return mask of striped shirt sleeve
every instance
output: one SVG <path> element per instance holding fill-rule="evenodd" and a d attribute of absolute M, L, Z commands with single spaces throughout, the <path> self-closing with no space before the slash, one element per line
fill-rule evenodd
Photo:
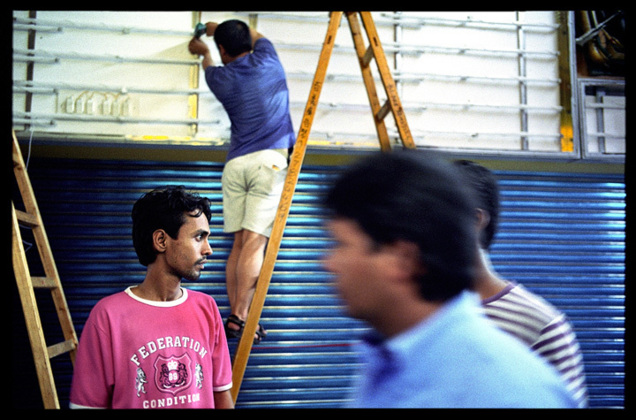
<path fill-rule="evenodd" d="M 503 330 L 513 335 L 525 343 L 554 366 L 566 383 L 568 388 L 577 399 L 580 407 L 586 407 L 588 396 L 582 354 L 574 332 L 566 316 L 547 301 L 532 293 L 520 284 L 511 283 L 502 292 L 482 302 L 486 315 Z"/>

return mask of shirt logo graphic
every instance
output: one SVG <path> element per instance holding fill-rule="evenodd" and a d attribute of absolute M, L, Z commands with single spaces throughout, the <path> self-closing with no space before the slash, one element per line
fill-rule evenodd
<path fill-rule="evenodd" d="M 191 360 L 187 353 L 180 356 L 173 356 L 168 357 L 158 356 L 154 364 L 155 370 L 155 383 L 160 391 L 170 393 L 174 395 L 189 387 L 192 381 L 191 368 Z"/>

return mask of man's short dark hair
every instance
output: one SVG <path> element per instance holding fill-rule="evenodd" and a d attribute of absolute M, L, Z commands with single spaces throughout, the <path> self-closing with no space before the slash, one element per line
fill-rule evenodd
<path fill-rule="evenodd" d="M 418 278 L 421 296 L 427 301 L 444 301 L 471 287 L 473 278 L 473 266 L 476 250 L 474 214 L 475 208 L 470 190 L 460 182 L 460 177 L 453 165 L 435 153 L 416 150 L 406 150 L 378 154 L 361 160 L 345 171 L 325 197 L 325 206 L 333 212 L 333 217 L 340 217 L 354 221 L 377 245 L 390 244 L 400 240 L 405 240 L 416 244 L 419 248 L 421 264 L 425 273 Z"/>
<path fill-rule="evenodd" d="M 193 217 L 198 217 L 203 213 L 209 222 L 211 218 L 210 200 L 193 193 L 188 193 L 183 186 L 166 186 L 168 187 L 153 190 L 144 195 L 133 205 L 132 214 L 133 227 L 132 228 L 133 244 L 141 264 L 146 266 L 155 261 L 156 257 L 156 252 L 153 245 L 153 233 L 159 229 L 163 229 L 170 237 L 177 239 L 180 227 L 184 224 L 186 215 Z"/>
<path fill-rule="evenodd" d="M 488 212 L 490 220 L 488 224 L 482 231 L 479 237 L 480 246 L 487 251 L 490 247 L 498 227 L 499 215 L 499 189 L 497 181 L 493 173 L 488 169 L 474 162 L 466 160 L 458 160 L 453 162 L 463 175 L 473 190 L 476 201 L 477 207 Z"/>
<path fill-rule="evenodd" d="M 222 45 L 229 56 L 235 57 L 245 52 L 248 52 L 252 50 L 252 39 L 250 33 L 249 27 L 245 22 L 234 19 L 225 21 L 218 25 L 214 33 L 214 39 L 217 46 Z"/>

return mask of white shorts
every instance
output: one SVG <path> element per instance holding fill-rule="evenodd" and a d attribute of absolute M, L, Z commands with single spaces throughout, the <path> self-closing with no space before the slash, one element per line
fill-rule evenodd
<path fill-rule="evenodd" d="M 224 232 L 231 233 L 246 229 L 260 234 L 269 237 L 271 232 L 283 189 L 287 171 L 287 159 L 281 151 L 269 149 L 255 152 L 232 159 L 226 163 L 222 175 Z"/>

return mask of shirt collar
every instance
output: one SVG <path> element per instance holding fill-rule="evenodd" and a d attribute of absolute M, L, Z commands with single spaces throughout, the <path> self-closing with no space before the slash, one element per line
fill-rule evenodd
<path fill-rule="evenodd" d="M 389 358 L 395 361 L 406 359 L 415 353 L 420 353 L 422 348 L 422 344 L 431 339 L 439 332 L 449 327 L 458 310 L 462 313 L 458 316 L 464 316 L 465 311 L 470 310 L 475 310 L 470 308 L 479 308 L 479 300 L 475 293 L 468 291 L 464 291 L 450 300 L 437 311 L 429 317 L 421 321 L 416 325 L 409 329 L 393 337 L 388 338 L 373 329 L 363 337 L 363 343 L 367 350 L 382 358 Z"/>

